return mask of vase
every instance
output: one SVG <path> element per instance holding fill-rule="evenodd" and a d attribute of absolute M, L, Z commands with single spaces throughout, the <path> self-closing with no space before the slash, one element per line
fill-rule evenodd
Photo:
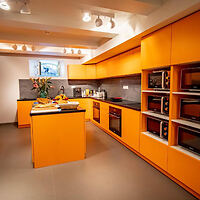
<path fill-rule="evenodd" d="M 40 98 L 47 98 L 48 94 L 46 91 L 41 91 L 39 94 Z"/>

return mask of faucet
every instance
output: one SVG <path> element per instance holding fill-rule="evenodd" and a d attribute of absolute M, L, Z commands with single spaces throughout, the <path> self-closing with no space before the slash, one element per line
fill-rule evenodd
<path fill-rule="evenodd" d="M 59 90 L 59 94 L 64 94 L 65 92 L 64 86 L 61 86 Z"/>

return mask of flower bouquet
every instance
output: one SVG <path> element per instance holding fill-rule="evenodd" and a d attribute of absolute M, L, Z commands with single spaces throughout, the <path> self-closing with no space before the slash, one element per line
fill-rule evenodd
<path fill-rule="evenodd" d="M 32 90 L 35 90 L 37 92 L 37 96 L 41 98 L 47 98 L 49 93 L 50 88 L 54 88 L 54 86 L 52 86 L 51 78 L 31 78 L 32 84 L 33 82 L 33 86 Z"/>

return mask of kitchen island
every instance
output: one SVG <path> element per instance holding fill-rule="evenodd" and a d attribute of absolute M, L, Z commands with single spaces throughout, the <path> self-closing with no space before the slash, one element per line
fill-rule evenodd
<path fill-rule="evenodd" d="M 34 168 L 44 167 L 46 166 L 64 163 L 72 161 L 81 160 L 85 158 L 86 150 L 86 145 L 85 122 L 85 110 L 79 107 L 74 110 L 66 110 L 50 111 L 43 113 L 36 113 L 32 112 L 30 113 L 31 119 L 31 131 L 32 153 L 32 160 Z"/>

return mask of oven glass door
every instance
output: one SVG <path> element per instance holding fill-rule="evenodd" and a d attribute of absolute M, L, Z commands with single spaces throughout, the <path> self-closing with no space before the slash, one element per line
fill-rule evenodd
<path fill-rule="evenodd" d="M 196 67 L 198 68 L 194 68 L 184 69 L 182 70 L 181 85 L 181 89 L 196 90 L 200 90 L 200 67 Z"/>
<path fill-rule="evenodd" d="M 178 144 L 190 150 L 200 154 L 200 132 L 198 132 L 198 131 L 183 127 L 179 127 L 178 140 Z"/>
<path fill-rule="evenodd" d="M 200 122 L 200 99 L 190 99 L 185 98 L 181 99 L 181 109 L 180 116 L 181 118 L 185 118 L 190 120 L 194 120 L 198 122 Z"/>
<path fill-rule="evenodd" d="M 161 90 L 162 86 L 162 80 L 163 82 L 162 72 L 155 72 L 157 73 L 152 73 L 148 75 L 148 87 L 151 88 L 160 88 Z"/>
<path fill-rule="evenodd" d="M 99 123 L 100 123 L 100 109 L 95 107 L 93 107 L 93 120 L 94 120 Z"/>
<path fill-rule="evenodd" d="M 161 97 L 157 96 L 148 96 L 148 110 L 156 111 L 157 112 L 161 113 Z"/>
<path fill-rule="evenodd" d="M 116 134 L 121 137 L 121 117 L 114 115 L 110 113 L 109 116 L 109 129 Z"/>
<path fill-rule="evenodd" d="M 147 118 L 147 131 L 148 131 L 156 135 L 160 136 L 161 121 L 159 120 L 148 117 Z"/>

